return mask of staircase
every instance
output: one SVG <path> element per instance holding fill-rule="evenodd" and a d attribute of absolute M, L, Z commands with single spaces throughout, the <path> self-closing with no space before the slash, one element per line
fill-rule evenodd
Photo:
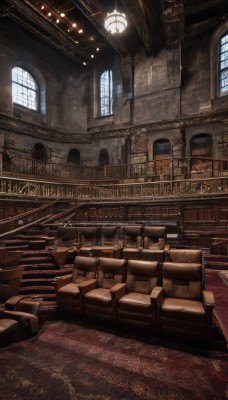
<path fill-rule="evenodd" d="M 228 270 L 228 255 L 214 255 L 205 253 L 204 256 L 204 263 L 205 269 L 214 270 Z"/>
<path fill-rule="evenodd" d="M 54 278 L 68 274 L 72 272 L 74 258 L 76 254 L 72 251 L 69 251 L 67 262 L 60 268 L 56 267 L 55 263 L 52 258 L 50 247 L 50 242 L 48 237 L 44 237 L 44 230 L 34 229 L 28 230 L 25 235 L 21 234 L 15 235 L 14 238 L 4 240 L 5 246 L 10 250 L 18 250 L 23 251 L 23 255 L 18 265 L 16 265 L 24 269 L 20 290 L 20 294 L 26 296 L 38 299 L 41 301 L 41 310 L 56 310 L 56 297 L 54 288 L 52 282 Z"/>

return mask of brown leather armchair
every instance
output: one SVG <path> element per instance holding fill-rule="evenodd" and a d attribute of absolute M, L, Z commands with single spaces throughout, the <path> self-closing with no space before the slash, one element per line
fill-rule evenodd
<path fill-rule="evenodd" d="M 79 285 L 79 289 L 83 297 L 84 301 L 84 312 L 86 316 L 93 318 L 115 323 L 115 311 L 113 307 L 112 296 L 119 287 L 122 282 L 124 282 L 125 276 L 125 265 L 126 263 L 124 259 L 109 258 L 105 258 L 101 257 L 100 259 L 97 279 L 92 280 L 87 283 L 86 282 Z"/>
<path fill-rule="evenodd" d="M 57 230 L 58 230 L 57 241 L 58 246 L 68 247 L 72 247 L 78 243 L 79 242 L 78 237 L 78 229 L 77 227 L 59 226 L 58 225 Z"/>
<path fill-rule="evenodd" d="M 136 260 L 140 259 L 141 255 L 142 247 L 142 228 L 143 227 L 135 225 L 137 226 L 126 226 L 124 227 L 123 248 L 123 257 L 125 260 L 129 260 L 136 259 Z"/>
<path fill-rule="evenodd" d="M 166 227 L 161 226 L 151 227 L 147 227 L 147 225 L 144 229 L 144 234 L 143 247 L 141 255 L 141 259 L 147 261 L 145 260 L 159 261 L 161 264 L 164 260 L 164 251 L 166 244 L 166 231 L 167 231 Z"/>
<path fill-rule="evenodd" d="M 79 238 L 81 243 L 79 253 L 77 253 L 81 256 L 93 256 L 92 247 L 97 245 L 98 235 L 98 228 L 96 227 L 84 227 L 79 229 Z"/>
<path fill-rule="evenodd" d="M 154 290 L 158 283 L 158 276 L 159 263 L 156 261 L 129 260 L 128 262 L 126 283 L 119 287 L 119 290 L 113 295 L 116 313 L 116 318 L 118 325 L 122 325 L 129 328 L 138 328 L 142 330 L 157 335 L 157 328 L 156 299 L 154 295 Z"/>
<path fill-rule="evenodd" d="M 122 254 L 122 246 L 120 245 L 119 234 L 119 227 L 115 226 L 103 226 L 105 227 L 101 227 L 100 234 L 100 238 L 97 246 L 93 246 L 92 249 L 93 256 L 98 257 L 119 258 L 121 258 Z"/>
<path fill-rule="evenodd" d="M 163 288 L 157 288 L 157 303 L 158 307 L 157 311 L 159 331 L 162 337 L 170 337 L 188 340 L 199 340 L 210 344 L 212 337 L 212 318 L 214 303 L 214 298 L 213 293 L 202 289 L 202 265 L 199 263 L 187 263 L 165 262 L 163 265 Z"/>
<path fill-rule="evenodd" d="M 63 311 L 81 314 L 83 310 L 82 303 L 78 286 L 81 282 L 87 281 L 96 277 L 97 268 L 99 261 L 97 258 L 91 257 L 76 256 L 74 264 L 74 268 L 72 274 L 67 275 L 56 279 L 53 283 L 56 292 L 57 304 L 58 310 Z"/>
<path fill-rule="evenodd" d="M 23 273 L 23 268 L 19 268 L 15 269 L 5 269 L 0 270 L 0 302 L 4 302 L 10 298 L 10 297 L 15 295 L 19 293 L 20 285 Z"/>
<path fill-rule="evenodd" d="M 186 263 L 202 263 L 202 251 L 199 249 L 170 249 L 166 251 L 165 252 L 165 261 L 169 262 Z"/>

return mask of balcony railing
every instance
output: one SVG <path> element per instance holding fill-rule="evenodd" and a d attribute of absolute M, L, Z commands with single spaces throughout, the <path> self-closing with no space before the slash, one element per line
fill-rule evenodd
<path fill-rule="evenodd" d="M 217 159 L 193 157 L 189 158 L 166 158 L 152 161 L 145 163 L 98 166 L 79 166 L 67 164 L 63 164 L 51 163 L 14 156 L 10 157 L 5 157 L 2 170 L 5 176 L 7 173 L 37 177 L 41 177 L 45 179 L 52 179 L 59 178 L 63 180 L 97 181 L 106 180 L 115 180 L 119 181 L 142 178 L 146 181 L 154 181 L 167 179 L 171 180 L 176 179 L 182 179 L 200 177 L 202 173 L 207 177 L 219 177 L 228 174 L 228 161 L 224 159 Z"/>
<path fill-rule="evenodd" d="M 139 199 L 164 199 L 176 197 L 195 196 L 214 196 L 227 195 L 228 191 L 228 176 L 222 177 L 216 178 L 168 180 L 161 181 L 125 184 L 91 184 L 63 183 L 65 182 L 58 183 L 49 181 L 39 180 L 20 179 L 7 177 L 0 177 L 0 196 L 13 196 L 31 198 L 62 199 L 70 199 L 79 202 L 109 200 L 107 201 Z"/>

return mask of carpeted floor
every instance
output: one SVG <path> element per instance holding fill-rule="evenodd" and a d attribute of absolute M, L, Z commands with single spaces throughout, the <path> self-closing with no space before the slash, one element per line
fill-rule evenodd
<path fill-rule="evenodd" d="M 206 289 L 210 290 L 214 293 L 215 301 L 215 305 L 214 314 L 225 338 L 228 345 L 228 288 L 226 278 L 226 274 L 223 273 L 223 271 L 211 271 L 207 270 L 205 276 L 205 283 Z"/>
<path fill-rule="evenodd" d="M 35 339 L 17 344 L 0 351 L 0 400 L 166 400 L 225 400 L 228 396 L 228 354 L 205 350 L 201 351 L 171 347 L 149 343 L 132 339 L 84 326 L 75 322 L 54 321 L 46 324 L 41 332 Z"/>

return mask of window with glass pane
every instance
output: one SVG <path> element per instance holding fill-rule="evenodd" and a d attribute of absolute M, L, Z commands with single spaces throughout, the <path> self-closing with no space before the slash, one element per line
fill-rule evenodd
<path fill-rule="evenodd" d="M 220 39 L 219 50 L 219 86 L 220 92 L 221 94 L 227 91 L 228 91 L 228 34 L 227 34 Z"/>
<path fill-rule="evenodd" d="M 113 91 L 112 72 L 111 70 L 107 70 L 102 73 L 100 80 L 100 116 L 104 116 L 112 114 Z"/>
<path fill-rule="evenodd" d="M 34 79 L 30 74 L 30 73 L 23 69 L 18 67 L 14 67 L 12 71 L 12 93 L 13 103 L 18 104 L 30 109 L 37 111 L 38 107 L 38 87 Z"/>

